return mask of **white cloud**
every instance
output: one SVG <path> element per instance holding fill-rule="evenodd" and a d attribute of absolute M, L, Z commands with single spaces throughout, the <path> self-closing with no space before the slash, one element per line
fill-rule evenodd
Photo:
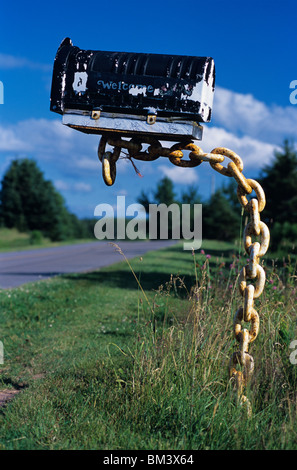
<path fill-rule="evenodd" d="M 126 189 L 122 189 L 118 191 L 117 192 L 117 196 L 126 196 L 128 195 L 128 191 Z"/>
<path fill-rule="evenodd" d="M 18 134 L 13 127 L 9 128 L 7 128 L 0 126 L 0 152 L 10 151 L 13 152 L 26 151 L 30 150 L 30 145 L 29 143 L 25 143 L 21 137 Z"/>
<path fill-rule="evenodd" d="M 52 69 L 52 65 L 47 64 L 43 64 L 29 60 L 25 58 L 2 53 L 0 53 L 0 69 L 9 69 L 24 68 L 37 69 L 45 71 L 48 71 Z"/>
<path fill-rule="evenodd" d="M 92 190 L 92 186 L 90 184 L 82 182 L 72 184 L 68 183 L 63 180 L 55 180 L 54 184 L 57 190 L 62 191 L 70 191 L 85 192 L 89 192 Z"/>
<path fill-rule="evenodd" d="M 70 188 L 69 184 L 62 180 L 56 180 L 55 182 L 54 180 L 54 185 L 58 191 L 68 191 Z"/>
<path fill-rule="evenodd" d="M 281 147 L 269 143 L 258 140 L 246 135 L 239 137 L 230 132 L 229 132 L 221 128 L 214 127 L 210 128 L 205 128 L 204 131 L 203 144 L 202 149 L 206 152 L 210 152 L 216 147 L 224 147 L 231 149 L 239 155 L 243 161 L 244 167 L 251 168 L 257 170 L 270 162 L 274 156 L 274 151 Z M 225 167 L 230 160 L 226 158 L 226 163 L 222 163 Z"/>
<path fill-rule="evenodd" d="M 282 144 L 285 137 L 297 139 L 297 107 L 290 105 L 283 107 L 273 104 L 269 106 L 253 97 L 253 95 L 236 93 L 232 91 L 217 87 L 215 91 L 215 95 L 213 109 L 213 121 L 216 126 L 221 126 L 235 134 L 248 135 L 259 140 L 264 141 L 278 145 Z M 288 104 L 289 102 L 289 89 L 288 91 Z"/>
<path fill-rule="evenodd" d="M 77 168 L 79 168 L 87 170 L 97 170 L 98 168 L 99 163 L 98 159 L 93 159 L 85 157 L 79 159 L 76 163 Z"/>
<path fill-rule="evenodd" d="M 4 126 L 0 125 L 0 150 L 4 150 L 14 152 L 18 151 L 31 152 L 39 152 L 45 157 L 48 153 L 52 156 L 70 150 L 75 144 L 70 128 L 63 127 L 58 120 L 36 119 L 31 118 L 14 124 Z"/>
<path fill-rule="evenodd" d="M 204 125 L 203 140 L 197 144 L 205 151 L 209 152 L 215 147 L 222 146 L 230 148 L 239 154 L 243 160 L 245 166 L 254 170 L 261 168 L 273 158 L 274 150 L 283 143 L 284 138 L 297 135 L 297 106 L 282 107 L 274 105 L 269 106 L 250 95 L 237 93 L 218 87 L 215 94 L 213 118 L 213 123 L 209 125 Z M 68 178 L 97 175 L 101 175 L 101 164 L 98 159 L 97 152 L 100 136 L 82 133 L 63 125 L 60 117 L 56 119 L 28 119 L 11 124 L 0 125 L 0 154 L 8 163 L 12 156 L 25 156 L 32 157 L 39 163 L 50 165 L 57 172 L 61 181 Z M 167 165 L 167 161 L 158 167 L 162 174 L 167 176 L 177 183 L 182 180 L 186 184 L 196 183 L 199 172 L 190 168 L 181 168 Z M 145 162 L 135 161 L 136 166 L 143 175 L 152 175 L 155 171 L 153 165 L 149 165 Z M 116 165 L 119 173 L 132 172 L 133 168 L 129 160 L 121 158 Z M 11 67 L 16 65 L 11 57 L 7 63 Z M 3 53 L 0 57 L 0 66 L 3 59 Z M 185 151 L 185 158 L 188 158 Z M 166 146 L 170 146 L 167 141 Z M 111 149 L 108 145 L 107 150 Z"/>
<path fill-rule="evenodd" d="M 74 189 L 77 191 L 86 192 L 90 192 L 92 189 L 91 185 L 83 182 L 78 183 L 74 184 Z"/>
<path fill-rule="evenodd" d="M 98 184 L 92 181 L 101 181 L 101 164 L 98 159 L 97 152 L 100 136 L 82 133 L 63 125 L 60 117 L 50 119 L 28 119 L 10 124 L 0 124 L 0 181 L 12 159 L 18 157 L 32 157 L 46 173 L 46 177 L 55 181 L 55 187 L 66 195 L 76 213 L 92 213 L 92 205 L 95 199 L 107 194 L 103 184 Z M 271 161 L 277 148 L 281 145 L 286 137 L 296 137 L 297 129 L 297 106 L 282 107 L 273 105 L 269 106 L 248 94 L 244 95 L 217 87 L 214 104 L 213 120 L 210 125 L 203 125 L 203 140 L 196 143 L 206 152 L 210 152 L 213 148 L 221 146 L 232 149 L 243 159 L 245 177 L 254 177 L 260 168 Z M 133 161 L 141 174 L 147 177 L 146 182 L 155 186 L 156 174 L 168 176 L 173 182 L 188 185 L 197 183 L 202 166 L 208 171 L 209 166 L 206 162 L 197 168 L 182 168 L 171 165 L 167 158 L 162 158 L 151 164 L 140 161 Z M 125 195 L 128 188 L 130 199 L 136 195 L 132 192 L 140 191 L 141 186 L 135 178 L 131 184 L 134 171 L 130 159 L 120 158 L 117 164 L 117 172 L 126 175 L 122 178 L 124 191 L 116 193 Z M 79 206 L 80 201 L 93 201 L 85 204 L 84 208 Z M 207 184 L 201 176 L 199 183 L 202 186 Z M 167 148 L 174 143 L 162 142 Z M 184 152 L 184 158 L 188 160 L 188 152 Z M 228 164 L 229 159 L 225 158 L 224 167 Z M 11 58 L 10 67 L 15 66 Z M 212 171 L 213 179 L 218 175 Z M 106 150 L 113 150 L 107 145 Z M 120 191 L 115 184 L 115 191 Z"/>
<path fill-rule="evenodd" d="M 88 174 L 96 172 L 101 173 L 101 164 L 98 159 L 97 152 L 100 136 L 86 134 L 70 128 L 62 124 L 60 119 L 37 119 L 31 118 L 14 124 L 6 125 L 0 125 L 0 152 L 11 152 L 23 156 L 34 157 L 37 161 L 46 162 L 58 167 L 65 173 L 80 173 L 82 171 Z M 132 164 L 126 159 L 120 158 L 117 164 L 117 171 L 122 173 Z M 113 150 L 110 146 L 106 145 L 106 150 Z"/>
<path fill-rule="evenodd" d="M 198 176 L 194 168 L 186 168 L 174 166 L 170 167 L 168 167 L 164 165 L 160 165 L 159 167 L 158 165 L 158 170 L 160 171 L 166 176 L 176 183 L 191 184 L 198 181 Z"/>
<path fill-rule="evenodd" d="M 54 119 L 27 119 L 14 124 L 5 125 L 0 125 L 0 153 L 9 152 L 19 156 L 33 157 L 38 162 L 44 162 L 58 168 L 62 173 L 67 174 L 81 173 L 82 170 L 88 173 L 100 170 L 100 163 L 98 160 L 96 146 L 98 146 L 99 136 L 87 135 L 63 125 L 60 120 Z"/>

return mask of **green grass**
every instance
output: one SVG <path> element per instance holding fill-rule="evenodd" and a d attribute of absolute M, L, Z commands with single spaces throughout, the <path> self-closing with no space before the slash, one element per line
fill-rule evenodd
<path fill-rule="evenodd" d="M 32 237 L 32 234 L 20 232 L 16 228 L 8 229 L 10 228 L 0 227 L 0 252 L 4 252 L 19 251 L 50 247 L 73 244 L 78 243 L 82 243 L 94 241 L 94 239 L 79 239 L 69 240 L 58 242 L 53 242 L 49 239 L 44 237 L 41 235 L 39 240 Z"/>
<path fill-rule="evenodd" d="M 238 348 L 232 333 L 233 316 L 241 301 L 238 291 L 238 273 L 244 261 L 232 244 L 206 241 L 203 245 L 205 253 L 193 255 L 179 245 L 90 273 L 67 275 L 0 292 L 1 340 L 4 344 L 5 360 L 1 370 L 0 389 L 14 388 L 21 392 L 0 412 L 0 449 L 141 449 L 156 450 L 235 449 L 297 449 L 297 366 L 289 363 L 290 343 L 296 338 L 296 267 L 292 259 L 280 259 L 277 264 L 267 261 L 267 279 L 265 293 L 254 302 L 261 319 L 259 336 L 249 349 L 255 360 L 255 373 L 247 395 L 252 405 L 252 417 L 248 417 L 245 408 L 237 404 L 227 373 L 229 357 Z"/>

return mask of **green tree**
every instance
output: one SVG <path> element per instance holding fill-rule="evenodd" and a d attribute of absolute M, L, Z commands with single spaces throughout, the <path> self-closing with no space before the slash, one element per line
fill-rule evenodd
<path fill-rule="evenodd" d="M 269 226 L 271 233 L 271 241 L 270 246 L 272 250 L 292 251 L 296 249 L 297 219 L 297 153 L 293 142 L 285 139 L 281 151 L 275 151 L 273 161 L 264 167 L 261 173 L 259 181 L 263 188 L 266 196 L 266 204 L 262 217 Z"/>
<path fill-rule="evenodd" d="M 263 214 L 267 219 L 283 223 L 285 222 L 296 223 L 297 219 L 297 153 L 292 142 L 285 140 L 281 151 L 275 151 L 274 158 L 271 164 L 265 166 L 262 171 L 259 181 L 265 192 L 267 202 Z"/>
<path fill-rule="evenodd" d="M 137 199 L 137 202 L 143 206 L 146 210 L 147 222 L 146 232 L 149 233 L 149 205 L 152 204 L 158 204 L 156 205 L 165 204 L 167 207 L 176 202 L 176 195 L 174 191 L 174 187 L 173 183 L 171 179 L 165 176 L 157 184 L 156 189 L 152 191 L 152 196 L 148 193 L 141 191 L 140 195 Z M 170 239 L 172 235 L 172 216 L 169 212 L 168 219 L 168 235 Z M 159 213 L 158 215 L 158 222 L 157 220 L 158 228 L 157 227 L 158 238 L 160 235 L 160 222 L 161 224 Z"/>
<path fill-rule="evenodd" d="M 203 238 L 228 240 L 232 241 L 240 234 L 241 212 L 240 205 L 236 196 L 236 185 L 229 188 L 216 191 L 212 196 L 208 202 L 203 203 Z M 158 182 L 156 190 L 153 193 L 153 198 L 152 202 L 146 193 L 142 192 L 137 201 L 146 208 L 148 215 L 148 206 L 150 203 L 159 204 L 163 203 L 169 206 L 173 203 L 184 204 L 191 204 L 190 217 L 190 230 L 194 229 L 194 204 L 201 204 L 201 199 L 196 186 L 191 186 L 183 190 L 180 198 L 178 201 L 175 193 L 173 183 L 168 177 L 164 177 L 161 181 Z M 169 237 L 171 236 L 172 230 L 172 220 L 170 212 L 169 214 Z"/>
<path fill-rule="evenodd" d="M 210 199 L 203 207 L 203 238 L 210 239 L 232 241 L 240 234 L 240 207 L 237 212 L 234 210 L 228 198 L 224 195 L 223 190 L 219 189 L 212 195 Z"/>
<path fill-rule="evenodd" d="M 172 181 L 169 177 L 165 176 L 157 183 L 157 187 L 153 194 L 155 203 L 159 205 L 164 203 L 168 208 L 172 204 L 176 203 L 176 195 L 174 191 L 174 185 Z M 170 211 L 168 214 L 168 238 L 170 239 L 172 238 L 173 220 L 172 214 Z M 158 217 L 158 238 L 161 233 L 161 224 L 162 222 L 160 214 Z"/>
<path fill-rule="evenodd" d="M 202 203 L 198 190 L 197 186 L 195 186 L 191 185 L 182 191 L 181 195 L 180 204 L 182 206 L 184 204 L 190 205 L 190 230 L 193 231 L 195 226 L 195 222 L 194 218 L 195 214 L 194 206 L 197 204 L 201 204 Z M 182 207 L 181 207 L 181 211 L 182 211 Z"/>
<path fill-rule="evenodd" d="M 1 218 L 5 226 L 10 228 L 15 227 L 21 231 L 30 231 L 37 230 L 41 231 L 44 236 L 48 237 L 52 240 L 62 240 L 73 236 L 73 224 L 76 217 L 68 212 L 63 198 L 50 181 L 45 180 L 43 174 L 39 169 L 35 161 L 26 158 L 12 161 L 3 178 L 0 193 L 0 210 Z"/>
<path fill-rule="evenodd" d="M 198 190 L 196 186 L 189 186 L 187 189 L 182 191 L 181 198 L 181 204 L 199 204 L 201 203 L 201 199 L 198 193 Z"/>
<path fill-rule="evenodd" d="M 149 205 L 152 203 L 148 194 L 143 190 L 142 190 L 138 198 L 137 197 L 137 202 L 143 206 L 145 209 L 147 215 L 149 211 Z"/>
<path fill-rule="evenodd" d="M 229 179 L 228 183 L 223 185 L 222 188 L 223 195 L 226 197 L 231 206 L 235 212 L 238 212 L 239 208 L 241 207 L 237 196 L 237 190 L 238 184 L 233 178 L 229 178 Z"/>
<path fill-rule="evenodd" d="M 153 195 L 154 197 L 154 203 L 159 204 L 163 203 L 164 204 L 168 206 L 173 203 L 175 202 L 176 196 L 173 183 L 171 179 L 165 176 L 161 180 L 157 185 L 157 187 Z"/>

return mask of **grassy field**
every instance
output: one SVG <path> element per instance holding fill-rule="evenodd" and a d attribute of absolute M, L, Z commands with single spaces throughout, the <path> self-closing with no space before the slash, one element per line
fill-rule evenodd
<path fill-rule="evenodd" d="M 194 255 L 177 246 L 157 252 L 152 252 L 128 262 L 124 262 L 91 273 L 67 275 L 0 292 L 0 339 L 4 345 L 5 361 L 1 367 L 0 389 L 20 392 L 0 412 L 0 449 L 138 449 L 158 450 L 233 449 L 297 449 L 297 366 L 290 362 L 290 342 L 296 339 L 296 261 L 289 258 L 265 261 L 267 276 L 265 293 L 255 303 L 260 316 L 259 336 L 249 349 L 255 360 L 255 373 L 247 395 L 252 405 L 252 416 L 248 417 L 245 408 L 237 404 L 228 377 L 228 361 L 237 344 L 232 333 L 233 315 L 242 301 L 238 291 L 238 273 L 245 260 L 231 244 L 217 242 L 204 242 L 202 253 Z"/>
<path fill-rule="evenodd" d="M 35 238 L 36 232 L 31 233 L 23 233 L 14 228 L 10 229 L 2 227 L 0 229 L 0 252 L 1 252 L 28 250 L 65 245 L 69 245 L 71 243 L 83 243 L 87 242 L 94 241 L 94 239 L 89 239 L 69 240 L 61 242 L 52 242 L 50 239 L 44 238 L 39 232 Z"/>

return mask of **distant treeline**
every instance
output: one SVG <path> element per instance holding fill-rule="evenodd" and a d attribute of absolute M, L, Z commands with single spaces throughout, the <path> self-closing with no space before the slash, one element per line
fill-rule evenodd
<path fill-rule="evenodd" d="M 270 250 L 296 253 L 297 235 L 297 154 L 295 144 L 285 139 L 281 151 L 275 151 L 271 162 L 262 168 L 260 175 L 254 178 L 260 183 L 264 190 L 266 197 L 266 204 L 260 219 L 267 224 L 270 230 L 271 236 Z M 150 203 L 155 203 L 159 204 L 163 202 L 169 205 L 174 202 L 185 203 L 203 203 L 202 238 L 207 239 L 233 241 L 238 238 L 248 220 L 247 213 L 243 213 L 237 197 L 237 184 L 233 178 L 228 178 L 229 182 L 213 193 L 208 200 L 203 200 L 199 195 L 197 187 L 191 187 L 185 190 L 178 199 L 175 193 L 172 181 L 166 177 L 157 184 L 156 189 L 149 195 L 142 192 L 137 201 L 147 208 Z M 252 197 L 256 196 L 252 192 Z"/>
<path fill-rule="evenodd" d="M 34 232 L 36 237 L 38 237 L 38 231 L 43 236 L 53 241 L 61 241 L 70 239 L 89 238 L 93 236 L 94 221 L 87 219 L 80 219 L 68 210 L 63 197 L 55 188 L 52 182 L 46 180 L 34 160 L 25 158 L 23 159 L 17 159 L 12 161 L 1 182 L 0 199 L 0 221 L 1 225 L 10 228 L 15 228 L 22 232 Z"/>
<path fill-rule="evenodd" d="M 94 231 L 95 219 L 80 219 L 68 210 L 63 197 L 55 188 L 52 182 L 46 180 L 34 160 L 26 158 L 12 161 L 1 182 L 0 199 L 0 225 L 10 228 L 16 228 L 22 232 L 34 232 L 55 241 L 61 241 L 71 239 L 94 238 Z M 281 151 L 276 151 L 270 164 L 263 167 L 259 177 L 255 178 L 262 186 L 266 195 L 266 206 L 260 218 L 269 226 L 271 233 L 271 249 L 276 250 L 295 251 L 295 246 L 297 239 L 297 154 L 293 143 L 285 140 Z M 233 241 L 239 237 L 247 218 L 243 213 L 236 194 L 237 184 L 232 178 L 206 200 L 202 200 L 197 187 L 186 187 L 180 196 L 176 194 L 173 182 L 168 177 L 164 177 L 150 193 L 141 192 L 137 202 L 145 207 L 147 215 L 149 204 L 164 204 L 168 206 L 174 203 L 181 204 L 203 204 L 202 235 L 203 239 L 217 239 L 229 241 Z M 169 219 L 169 237 L 171 236 Z M 116 236 L 116 220 L 115 222 L 115 238 Z"/>

